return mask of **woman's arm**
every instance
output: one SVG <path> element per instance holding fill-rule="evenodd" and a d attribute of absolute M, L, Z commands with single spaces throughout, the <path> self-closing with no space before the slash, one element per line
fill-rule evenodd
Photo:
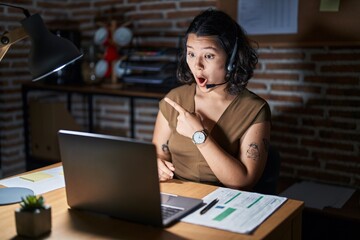
<path fill-rule="evenodd" d="M 227 187 L 238 189 L 251 189 L 262 175 L 266 162 L 267 158 L 270 133 L 270 123 L 268 122 L 253 124 L 248 130 L 240 143 L 240 152 L 238 158 L 234 158 L 228 154 L 221 148 L 217 144 L 210 136 L 204 144 L 197 145 L 199 150 L 218 179 Z"/>
<path fill-rule="evenodd" d="M 156 119 L 152 142 L 155 145 L 157 154 L 158 172 L 160 181 L 165 181 L 173 178 L 174 173 L 172 172 L 176 170 L 171 162 L 171 156 L 168 147 L 168 142 L 171 132 L 170 128 L 167 121 L 161 112 L 159 111 Z"/>
<path fill-rule="evenodd" d="M 245 134 L 240 143 L 240 150 L 239 155 L 237 158 L 230 155 L 215 142 L 210 135 L 204 143 L 196 145 L 209 166 L 221 183 L 228 187 L 238 189 L 249 189 L 254 186 L 261 175 L 265 166 L 267 158 L 268 145 L 270 136 L 270 122 L 265 122 L 252 125 Z M 194 132 L 203 130 L 203 126 L 200 117 L 194 114 L 188 112 L 175 102 L 170 99 L 166 98 L 164 99 L 179 113 L 176 131 L 183 136 L 191 138 Z"/>

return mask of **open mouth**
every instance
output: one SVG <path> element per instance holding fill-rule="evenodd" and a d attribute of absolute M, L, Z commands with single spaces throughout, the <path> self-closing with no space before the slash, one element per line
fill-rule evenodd
<path fill-rule="evenodd" d="M 199 85 L 204 85 L 206 83 L 207 79 L 203 77 L 197 77 L 197 78 Z"/>

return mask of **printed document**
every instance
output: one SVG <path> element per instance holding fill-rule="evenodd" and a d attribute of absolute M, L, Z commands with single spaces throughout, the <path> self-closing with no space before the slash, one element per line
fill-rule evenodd
<path fill-rule="evenodd" d="M 230 231 L 240 233 L 250 233 L 257 227 L 277 209 L 288 199 L 284 197 L 275 196 L 243 191 L 242 191 L 221 187 L 204 197 L 203 200 L 207 205 L 216 198 L 220 199 L 215 205 L 204 214 L 200 214 L 200 212 L 204 207 L 201 208 L 181 220 L 181 221 Z"/>
<path fill-rule="evenodd" d="M 36 195 L 51 191 L 65 186 L 63 171 L 63 167 L 57 167 L 38 172 L 22 175 L 2 180 L 0 180 L 0 185 L 8 187 L 22 187 L 31 189 Z"/>
<path fill-rule="evenodd" d="M 264 0 L 238 0 L 238 22 L 244 29 L 247 33 L 251 35 L 272 34 L 296 34 L 298 30 L 298 0 L 278 0 L 274 1 Z"/>

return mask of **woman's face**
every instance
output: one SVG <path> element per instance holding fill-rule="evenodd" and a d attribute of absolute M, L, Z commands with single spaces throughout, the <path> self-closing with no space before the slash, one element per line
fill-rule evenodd
<path fill-rule="evenodd" d="M 227 55 L 223 49 L 214 36 L 196 36 L 196 34 L 190 33 L 187 39 L 187 55 L 186 60 L 189 67 L 195 79 L 197 84 L 201 90 L 205 91 L 209 91 L 213 88 L 207 89 L 206 86 L 208 84 L 217 84 L 225 82 L 226 69 L 225 64 L 226 66 Z M 227 85 L 221 85 L 223 87 Z"/>

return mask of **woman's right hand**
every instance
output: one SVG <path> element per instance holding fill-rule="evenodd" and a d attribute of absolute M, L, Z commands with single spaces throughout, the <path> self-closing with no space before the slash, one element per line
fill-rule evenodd
<path fill-rule="evenodd" d="M 175 169 L 173 164 L 171 162 L 157 158 L 158 168 L 158 173 L 160 182 L 161 181 L 166 181 L 173 178 Z"/>

